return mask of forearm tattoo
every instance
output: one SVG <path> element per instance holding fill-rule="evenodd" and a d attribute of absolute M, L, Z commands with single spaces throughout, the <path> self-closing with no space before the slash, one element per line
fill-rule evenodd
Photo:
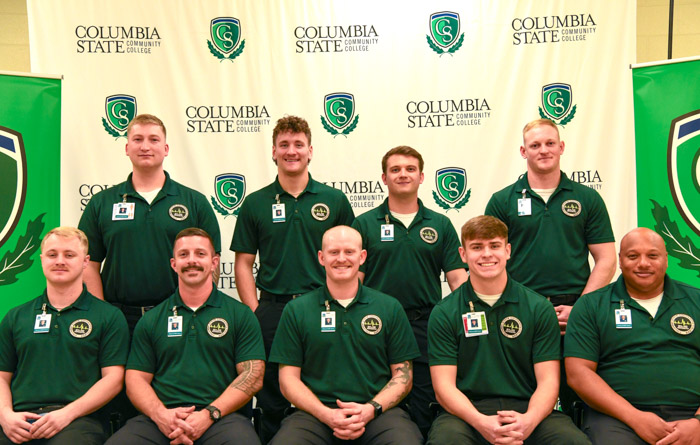
<path fill-rule="evenodd" d="M 261 381 L 263 372 L 263 363 L 259 360 L 248 360 L 240 363 L 236 365 L 238 375 L 236 379 L 232 382 L 230 386 L 239 390 L 252 397 L 258 390 L 260 386 L 259 383 Z"/>

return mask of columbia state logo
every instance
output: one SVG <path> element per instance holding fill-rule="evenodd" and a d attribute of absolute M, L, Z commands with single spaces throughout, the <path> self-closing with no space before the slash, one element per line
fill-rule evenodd
<path fill-rule="evenodd" d="M 521 321 L 517 318 L 513 316 L 508 316 L 501 321 L 500 328 L 501 332 L 505 337 L 513 339 L 518 337 L 522 331 L 522 325 Z"/>
<path fill-rule="evenodd" d="M 171 206 L 169 210 L 169 214 L 171 218 L 177 221 L 181 221 L 185 220 L 188 216 L 189 212 L 186 206 L 182 204 L 176 204 Z"/>
<path fill-rule="evenodd" d="M 324 97 L 324 111 L 325 117 L 321 115 L 321 121 L 325 130 L 335 137 L 339 135 L 347 136 L 350 133 L 357 127 L 359 119 L 359 115 L 355 115 L 355 100 L 352 94 L 339 92 L 329 94 Z"/>
<path fill-rule="evenodd" d="M 219 213 L 225 217 L 233 215 L 234 216 L 238 215 L 246 190 L 246 183 L 245 178 L 242 174 L 228 173 L 215 176 L 215 196 L 211 196 L 211 202 L 214 209 Z"/>
<path fill-rule="evenodd" d="M 429 28 L 430 34 L 426 35 L 427 42 L 432 50 L 441 56 L 447 53 L 451 55 L 461 48 L 464 41 L 464 33 L 460 33 L 460 18 L 458 13 L 446 11 L 431 14 L 429 20 Z"/>
<path fill-rule="evenodd" d="M 378 316 L 374 315 L 367 315 L 362 319 L 361 323 L 361 327 L 363 331 L 367 334 L 372 335 L 377 335 L 381 331 L 382 327 L 382 321 Z"/>
<path fill-rule="evenodd" d="M 212 337 L 217 338 L 223 337 L 227 333 L 228 329 L 228 324 L 226 320 L 222 318 L 213 318 L 207 325 L 207 330 L 208 334 Z"/>
<path fill-rule="evenodd" d="M 454 209 L 459 210 L 469 201 L 471 193 L 471 189 L 467 189 L 467 176 L 465 168 L 455 167 L 447 167 L 437 170 L 435 175 L 436 191 L 433 191 L 433 198 L 436 204 L 447 211 Z"/>
<path fill-rule="evenodd" d="M 92 325 L 90 321 L 86 319 L 78 319 L 71 323 L 69 327 L 69 331 L 72 336 L 76 338 L 84 338 L 88 336 L 92 331 Z"/>
<path fill-rule="evenodd" d="M 39 214 L 34 220 L 29 220 L 23 232 L 19 231 L 18 225 L 25 209 L 27 197 L 28 172 L 25 147 L 22 134 L 9 128 L 0 126 L 0 178 L 2 178 L 2 200 L 0 200 L 0 255 L 2 262 L 0 269 L 0 286 L 9 285 L 18 281 L 18 275 L 30 269 L 33 259 L 40 246 L 41 234 L 45 226 L 42 218 L 46 213 Z M 13 247 L 8 243 L 15 231 L 18 235 Z M 25 218 L 29 216 L 25 213 Z"/>
<path fill-rule="evenodd" d="M 562 205 L 562 211 L 566 216 L 574 217 L 579 216 L 582 210 L 582 207 L 579 201 L 575 200 L 566 200 Z"/>
<path fill-rule="evenodd" d="M 241 40 L 242 32 L 241 23 L 239 19 L 232 17 L 218 17 L 211 20 L 210 25 L 210 32 L 211 40 L 207 40 L 208 48 L 212 55 L 221 61 L 228 60 L 232 62 L 236 58 L 242 53 L 245 46 L 245 40 Z"/>
<path fill-rule="evenodd" d="M 311 209 L 311 214 L 313 218 L 319 221 L 324 221 L 328 219 L 330 215 L 330 210 L 327 204 L 322 203 L 318 203 L 313 205 Z"/>
<path fill-rule="evenodd" d="M 563 126 L 567 125 L 574 117 L 576 112 L 576 107 L 573 103 L 572 87 L 568 84 L 560 83 L 552 83 L 542 87 L 541 103 L 542 107 L 539 108 L 539 113 L 541 118 L 551 120 L 557 124 Z"/>
<path fill-rule="evenodd" d="M 124 94 L 117 94 L 106 97 L 105 102 L 105 117 L 102 118 L 103 127 L 106 132 L 117 139 L 127 136 L 127 128 L 129 123 L 136 115 L 137 110 L 136 97 Z"/>
<path fill-rule="evenodd" d="M 433 244 L 437 242 L 438 238 L 438 231 L 431 227 L 425 227 L 420 229 L 419 235 L 423 241 L 429 244 Z"/>
<path fill-rule="evenodd" d="M 683 314 L 677 314 L 672 317 L 670 321 L 671 327 L 676 333 L 683 335 L 687 335 L 691 334 L 694 330 L 695 326 L 695 322 L 689 315 Z"/>

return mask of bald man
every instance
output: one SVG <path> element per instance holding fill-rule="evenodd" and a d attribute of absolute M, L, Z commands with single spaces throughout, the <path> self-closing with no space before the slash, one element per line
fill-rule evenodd
<path fill-rule="evenodd" d="M 333 444 L 341 440 L 355 440 L 355 444 L 422 444 L 421 434 L 406 412 L 396 405 L 410 392 L 412 384 L 412 360 L 420 356 L 419 351 L 406 315 L 397 299 L 361 285 L 359 278 L 359 268 L 366 258 L 359 232 L 347 226 L 338 226 L 325 232 L 322 241 L 322 250 L 318 252 L 318 260 L 325 269 L 326 278 L 324 286 L 295 299 L 286 305 L 273 343 L 269 361 L 279 364 L 280 392 L 298 409 L 283 421 L 271 444 Z"/>
<path fill-rule="evenodd" d="M 594 444 L 700 444 L 700 330 L 695 327 L 700 318 L 700 289 L 672 280 L 667 274 L 667 254 L 663 239 L 657 233 L 645 228 L 636 228 L 622 239 L 619 257 L 622 274 L 617 281 L 580 299 L 571 312 L 565 342 L 566 370 L 569 384 L 588 405 L 584 413 L 583 429 Z"/>

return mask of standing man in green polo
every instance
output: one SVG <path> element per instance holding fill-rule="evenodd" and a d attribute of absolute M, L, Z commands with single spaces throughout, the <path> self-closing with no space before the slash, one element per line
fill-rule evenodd
<path fill-rule="evenodd" d="M 280 365 L 279 373 L 282 392 L 298 410 L 284 420 L 271 445 L 301 444 L 314 445 L 333 445 L 344 439 L 359 445 L 416 445 L 422 443 L 421 433 L 404 410 L 395 406 L 410 392 L 412 381 L 412 360 L 419 356 L 419 352 L 406 317 L 399 303 L 392 297 L 362 285 L 359 279 L 359 268 L 367 256 L 360 234 L 350 227 L 340 226 L 328 230 L 323 237 L 322 249 L 318 253 L 318 261 L 326 270 L 325 285 L 289 303 L 283 313 L 269 360 Z"/>
<path fill-rule="evenodd" d="M 323 233 L 329 228 L 339 225 L 350 225 L 355 218 L 347 197 L 342 192 L 313 180 L 307 168 L 312 158 L 311 133 L 308 123 L 300 117 L 288 116 L 278 120 L 272 136 L 272 158 L 277 166 L 278 175 L 273 183 L 249 195 L 244 202 L 238 217 L 230 249 L 235 252 L 235 280 L 239 298 L 254 311 L 262 329 L 266 352 L 269 356 L 271 345 L 285 304 L 296 296 L 310 291 L 323 285 L 324 273 L 316 258 L 316 252 L 320 250 Z M 261 436 L 263 443 L 269 441 L 276 432 L 289 404 L 280 393 L 276 365 L 266 367 L 264 385 L 257 397 L 258 406 L 262 407 L 264 412 Z M 256 254 L 260 254 L 257 282 L 253 272 Z M 260 289 L 260 300 L 257 294 L 256 287 Z"/>
<path fill-rule="evenodd" d="M 216 251 L 220 253 L 220 233 L 218 223 L 212 209 L 203 195 L 172 180 L 163 167 L 164 158 L 169 154 L 165 125 L 154 115 L 143 114 L 135 117 L 127 128 L 126 153 L 134 168 L 126 181 L 94 195 L 84 210 L 78 227 L 87 234 L 90 244 L 90 264 L 83 277 L 90 292 L 120 308 L 125 315 L 131 331 L 145 311 L 164 300 L 174 292 L 178 277 L 168 265 L 174 239 L 178 232 L 189 227 L 199 227 L 211 234 Z"/>
<path fill-rule="evenodd" d="M 83 285 L 83 273 L 89 262 L 87 237 L 81 231 L 71 227 L 59 227 L 48 232 L 41 243 L 41 262 L 47 285 L 43 295 L 9 311 L 0 325 L 0 444 L 21 443 L 49 443 L 55 445 L 101 445 L 105 439 L 101 423 L 90 415 L 114 397 L 122 389 L 129 337 L 127 326 L 123 315 L 115 308 L 91 295 Z"/>
<path fill-rule="evenodd" d="M 563 445 L 591 444 L 566 414 L 554 410 L 559 384 L 560 337 L 556 316 L 549 303 L 539 295 L 512 279 L 505 271 L 512 247 L 508 242 L 508 229 L 502 221 L 490 216 L 479 216 L 469 220 L 462 228 L 462 244 L 460 254 L 469 267 L 471 279 L 435 306 L 429 321 L 429 350 L 432 379 L 438 401 L 445 412 L 434 421 L 428 437 L 427 445 L 465 445 L 489 443 L 513 443 Z"/>
<path fill-rule="evenodd" d="M 512 258 L 507 269 L 512 278 L 547 298 L 552 304 L 557 314 L 561 331 L 564 336 L 571 307 L 580 296 L 607 285 L 614 275 L 616 264 L 614 237 L 605 203 L 595 190 L 570 180 L 560 169 L 560 159 L 565 147 L 556 124 L 548 119 L 538 119 L 527 124 L 523 130 L 523 144 L 520 148 L 520 154 L 527 162 L 527 172 L 513 184 L 493 194 L 484 213 L 497 217 L 508 226 L 512 248 Z M 575 394 L 565 385 L 565 375 L 562 364 L 562 386 L 560 396 L 563 410 L 570 414 Z M 596 263 L 591 271 L 589 264 L 589 252 Z"/>
<path fill-rule="evenodd" d="M 648 228 L 636 228 L 622 238 L 619 257 L 622 274 L 615 283 L 587 295 L 576 303 L 571 313 L 564 352 L 569 383 L 586 403 L 582 428 L 595 445 L 692 444 L 700 444 L 700 331 L 696 325 L 700 320 L 700 289 L 675 281 L 667 275 L 668 257 L 664 241 L 660 235 Z"/>
<path fill-rule="evenodd" d="M 450 289 L 454 290 L 467 280 L 467 272 L 459 254 L 459 243 L 456 231 L 450 220 L 443 215 L 426 208 L 418 197 L 418 189 L 424 178 L 423 170 L 424 162 L 420 153 L 411 147 L 399 146 L 388 151 L 382 159 L 382 179 L 388 190 L 388 197 L 382 205 L 359 216 L 352 225 L 362 235 L 363 247 L 367 252 L 367 260 L 361 268 L 360 274 L 365 285 L 397 298 L 406 312 L 421 352 L 421 357 L 414 361 L 414 377 L 413 388 L 408 398 L 412 415 L 423 435 L 427 435 L 432 419 L 429 404 L 435 401 L 428 364 L 427 343 L 427 329 L 429 316 L 434 306 L 442 299 L 441 272 L 444 271 Z"/>
<path fill-rule="evenodd" d="M 219 255 L 215 253 L 211 237 L 199 228 L 188 228 L 177 234 L 170 264 L 178 276 L 178 287 L 174 294 L 144 316 L 139 322 L 134 333 L 126 374 L 127 393 L 134 406 L 144 414 L 134 417 L 106 443 L 115 445 L 130 444 L 178 444 L 219 445 L 260 444 L 249 418 L 238 412 L 261 387 L 264 369 L 264 350 L 259 326 L 249 308 L 215 288 L 211 276 L 219 264 Z"/>

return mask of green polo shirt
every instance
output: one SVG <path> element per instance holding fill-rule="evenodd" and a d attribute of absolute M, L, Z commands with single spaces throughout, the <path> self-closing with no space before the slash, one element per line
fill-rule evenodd
<path fill-rule="evenodd" d="M 418 200 L 419 210 L 408 228 L 390 214 L 387 198 L 382 205 L 359 216 L 352 225 L 362 234 L 363 248 L 367 250 L 367 259 L 360 269 L 365 273 L 364 284 L 397 298 L 405 309 L 414 309 L 432 307 L 440 301 L 442 296 L 440 273 L 466 267 L 459 255 L 459 242 L 455 228 L 447 217 L 424 207 L 422 202 Z M 387 223 L 387 217 L 394 230 L 392 240 L 382 241 L 384 227 Z"/>
<path fill-rule="evenodd" d="M 546 203 L 530 187 L 526 174 L 513 184 L 494 194 L 487 205 L 485 214 L 497 217 L 508 226 L 509 241 L 512 247 L 511 257 L 506 269 L 515 280 L 545 296 L 568 294 L 581 294 L 590 275 L 588 244 L 614 242 L 613 231 L 604 201 L 595 190 L 572 181 L 562 172 L 559 185 Z M 523 198 L 523 189 L 531 204 L 531 215 L 518 217 L 518 200 Z"/>
<path fill-rule="evenodd" d="M 405 314 L 397 300 L 387 295 L 361 285 L 355 298 L 346 309 L 332 299 L 325 285 L 288 303 L 283 312 L 272 347 L 269 362 L 301 367 L 301 379 L 322 403 L 335 406 L 337 399 L 348 402 L 365 403 L 377 394 L 392 378 L 390 365 L 399 363 L 419 357 L 419 350 Z M 335 329 L 331 332 L 322 332 L 322 312 L 326 311 L 325 302 L 335 314 Z"/>
<path fill-rule="evenodd" d="M 476 296 L 469 280 L 440 302 L 431 313 L 428 330 L 429 366 L 444 365 L 457 365 L 456 387 L 472 400 L 477 400 L 502 397 L 529 400 L 537 387 L 533 364 L 560 359 L 560 332 L 556 315 L 548 301 L 509 277 L 505 290 L 494 306 L 490 307 Z M 470 311 L 470 301 L 476 312 L 484 311 L 489 334 L 466 338 L 462 315 Z"/>
<path fill-rule="evenodd" d="M 296 198 L 284 191 L 277 179 L 271 184 L 251 194 L 245 199 L 238 216 L 230 249 L 236 252 L 255 254 L 259 252 L 260 265 L 257 276 L 256 284 L 259 289 L 278 295 L 288 295 L 305 293 L 322 285 L 325 281 L 325 273 L 318 260 L 317 252 L 321 249 L 322 237 L 326 230 L 339 225 L 351 225 L 354 219 L 354 215 L 348 199 L 341 191 L 315 181 L 309 176 L 309 181 L 304 191 Z M 279 222 L 273 222 L 273 205 L 279 202 L 284 205 L 284 219 Z"/>
<path fill-rule="evenodd" d="M 634 405 L 673 405 L 696 409 L 700 404 L 700 326 L 700 289 L 672 280 L 666 274 L 662 300 L 654 318 L 628 295 L 622 275 L 616 282 L 580 298 L 572 309 L 567 326 L 564 356 L 586 359 L 597 363 L 597 373 L 618 394 Z M 622 307 L 631 311 L 632 328 L 618 330 L 614 312 Z"/>
<path fill-rule="evenodd" d="M 172 294 L 177 285 L 177 276 L 170 266 L 175 236 L 182 230 L 191 227 L 197 227 L 204 230 L 213 238 L 216 252 L 220 252 L 220 233 L 217 220 L 205 196 L 172 180 L 166 171 L 166 179 L 163 187 L 150 205 L 133 188 L 130 174 L 127 181 L 105 190 L 92 197 L 84 211 L 78 227 L 85 232 L 89 241 L 89 252 L 91 261 L 104 262 L 101 273 L 105 300 L 135 306 L 145 306 L 158 304 Z M 115 204 L 125 202 L 134 204 L 134 219 L 117 219 L 113 216 Z"/>
<path fill-rule="evenodd" d="M 237 376 L 236 364 L 250 360 L 266 360 L 260 327 L 252 311 L 245 305 L 214 288 L 207 301 L 194 312 L 183 303 L 178 291 L 142 317 L 135 329 L 127 368 L 153 374 L 152 386 L 157 396 L 166 407 L 197 405 L 207 405 L 221 395 Z M 169 318 L 175 314 L 182 317 L 181 335 L 169 336 L 168 329 L 172 322 Z"/>
<path fill-rule="evenodd" d="M 0 371 L 13 373 L 11 391 L 14 411 L 34 411 L 43 406 L 68 404 L 84 395 L 102 377 L 101 368 L 125 365 L 129 347 L 129 335 L 126 321 L 122 313 L 113 306 L 92 296 L 83 286 L 83 292 L 73 304 L 59 311 L 50 305 L 46 291 L 40 296 L 9 311 L 0 324 Z M 36 316 L 42 313 L 42 306 L 46 304 L 46 314 L 52 315 L 47 333 L 34 333 Z"/>

